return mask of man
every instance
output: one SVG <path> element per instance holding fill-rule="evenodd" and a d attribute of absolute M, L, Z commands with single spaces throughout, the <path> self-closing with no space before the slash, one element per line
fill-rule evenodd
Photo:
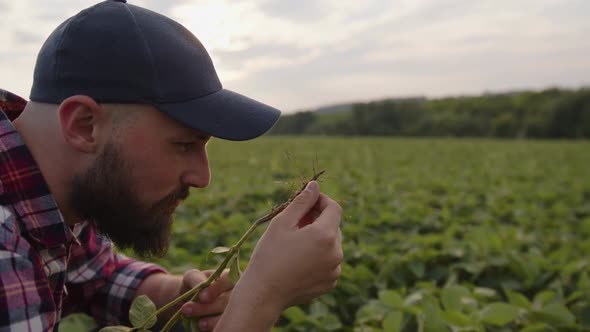
<path fill-rule="evenodd" d="M 120 1 L 104 1 L 81 12 L 63 23 L 50 35 L 38 55 L 29 103 L 7 92 L 0 93 L 0 276 L 0 331 L 56 331 L 61 318 L 72 312 L 88 312 L 102 325 L 125 324 L 132 299 L 146 293 L 159 307 L 205 279 L 212 271 L 189 270 L 182 276 L 171 275 L 158 266 L 134 260 L 114 252 L 110 240 L 123 248 L 132 248 L 140 254 L 163 254 L 167 248 L 173 210 L 188 194 L 189 187 L 205 188 L 210 180 L 206 146 L 211 136 L 232 140 L 245 140 L 260 136 L 278 120 L 279 112 L 273 108 L 222 88 L 208 54 L 196 37 L 175 21 L 145 9 Z M 306 302 L 332 289 L 339 275 L 342 252 L 339 227 L 341 210 L 338 204 L 320 192 L 317 183 L 311 182 L 303 193 L 279 215 L 273 219 L 254 250 L 248 267 L 236 285 L 230 283 L 227 273 L 201 293 L 198 301 L 184 304 L 181 309 L 187 317 L 198 317 L 201 330 L 230 331 L 268 331 L 283 310 L 290 305 Z M 314 223 L 300 227 L 310 219 Z"/>

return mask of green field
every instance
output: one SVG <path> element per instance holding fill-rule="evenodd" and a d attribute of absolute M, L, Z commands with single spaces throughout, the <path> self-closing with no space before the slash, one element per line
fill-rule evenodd
<path fill-rule="evenodd" d="M 166 258 L 157 261 L 174 273 L 194 267 L 206 269 L 215 267 L 216 258 L 206 260 L 207 252 L 216 246 L 233 244 L 256 218 L 264 214 L 319 169 L 326 169 L 326 174 L 320 182 L 322 190 L 340 202 L 344 209 L 343 230 L 345 259 L 342 277 L 336 290 L 311 304 L 287 310 L 279 322 L 279 331 L 590 331 L 590 143 L 551 141 L 510 141 L 492 140 L 268 137 L 248 142 L 212 141 L 209 147 L 212 181 L 207 189 L 193 191 L 191 197 L 177 212 L 172 245 Z M 255 242 L 254 238 L 241 256 L 244 265 Z"/>

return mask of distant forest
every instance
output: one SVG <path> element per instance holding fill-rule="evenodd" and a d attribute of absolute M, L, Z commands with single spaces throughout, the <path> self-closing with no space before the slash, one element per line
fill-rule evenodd
<path fill-rule="evenodd" d="M 553 138 L 586 139 L 590 138 L 590 88 L 571 90 L 554 88 L 541 91 L 532 91 L 434 99 L 417 98 L 411 99 L 390 99 L 365 103 L 359 103 L 327 108 L 323 110 L 303 112 L 282 116 L 270 133 L 274 135 L 338 135 L 369 136 L 433 136 L 472 137 L 531 138 Z"/>

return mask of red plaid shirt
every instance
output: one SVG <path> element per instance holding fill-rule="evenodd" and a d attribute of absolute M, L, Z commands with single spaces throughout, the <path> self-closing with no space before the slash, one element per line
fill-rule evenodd
<path fill-rule="evenodd" d="M 141 281 L 153 272 L 165 272 L 161 267 L 131 259 L 114 252 L 111 242 L 96 233 L 94 227 L 87 223 L 79 223 L 72 229 L 65 224 L 39 169 L 22 139 L 11 122 L 24 108 L 27 101 L 0 89 L 0 331 L 56 331 L 61 317 L 74 312 L 85 312 L 93 316 L 100 325 L 113 325 L 127 322 L 128 311 L 133 297 Z"/>

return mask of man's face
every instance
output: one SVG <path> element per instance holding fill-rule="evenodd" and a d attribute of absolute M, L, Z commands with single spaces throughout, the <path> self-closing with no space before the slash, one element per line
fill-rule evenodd
<path fill-rule="evenodd" d="M 70 204 L 81 217 L 95 224 L 99 232 L 105 235 L 121 248 L 131 248 L 138 254 L 144 256 L 165 254 L 168 247 L 173 213 L 178 204 L 187 197 L 191 186 L 203 188 L 208 185 L 210 176 L 206 150 L 206 144 L 209 137 L 196 132 L 181 125 L 152 109 L 148 109 L 130 124 L 121 126 L 113 136 L 106 142 L 102 151 L 88 169 L 74 178 L 70 198 Z"/>

